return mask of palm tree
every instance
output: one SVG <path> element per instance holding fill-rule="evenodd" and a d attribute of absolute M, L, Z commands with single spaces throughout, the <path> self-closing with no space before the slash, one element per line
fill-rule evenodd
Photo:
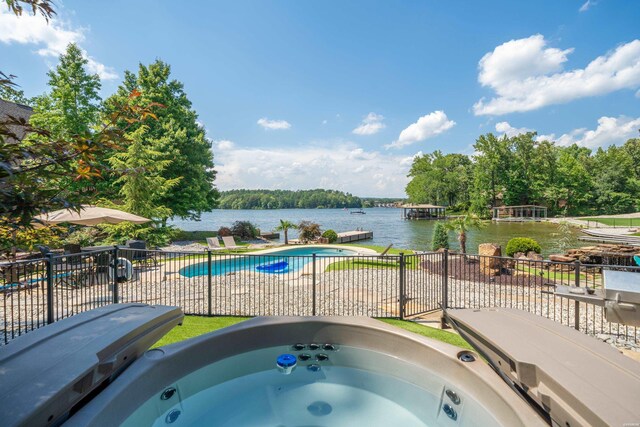
<path fill-rule="evenodd" d="M 485 223 L 477 216 L 473 214 L 468 214 L 456 217 L 447 221 L 445 224 L 446 229 L 458 233 L 458 239 L 462 253 L 466 255 L 466 248 L 467 232 L 471 229 L 478 229 L 484 227 Z"/>
<path fill-rule="evenodd" d="M 280 219 L 280 225 L 275 228 L 275 231 L 283 231 L 284 235 L 284 242 L 286 246 L 288 243 L 288 230 L 291 229 L 297 229 L 298 227 L 297 225 L 289 221 Z"/>

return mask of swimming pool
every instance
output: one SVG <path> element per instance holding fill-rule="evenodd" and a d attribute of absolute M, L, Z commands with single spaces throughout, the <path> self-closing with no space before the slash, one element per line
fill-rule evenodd
<path fill-rule="evenodd" d="M 313 246 L 311 247 L 303 247 L 291 248 L 260 254 L 251 254 L 235 255 L 211 261 L 211 275 L 216 276 L 243 270 L 251 270 L 268 274 L 284 274 L 298 271 L 311 262 L 313 253 L 318 257 L 341 256 L 353 256 L 359 254 L 355 250 Z M 179 270 L 179 274 L 185 277 L 190 277 L 204 276 L 209 274 L 208 262 L 202 262 L 187 266 Z"/>

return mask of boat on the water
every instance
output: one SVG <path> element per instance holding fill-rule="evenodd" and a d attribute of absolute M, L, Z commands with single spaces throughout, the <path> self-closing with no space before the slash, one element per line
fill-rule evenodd
<path fill-rule="evenodd" d="M 354 211 L 350 211 L 350 214 L 366 214 L 366 212 L 364 210 L 360 209 L 361 210 Z"/>

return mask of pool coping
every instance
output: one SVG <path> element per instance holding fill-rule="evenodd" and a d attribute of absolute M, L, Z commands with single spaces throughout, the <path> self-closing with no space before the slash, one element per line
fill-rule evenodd
<path fill-rule="evenodd" d="M 354 255 L 344 255 L 345 257 L 354 256 L 374 256 L 381 255 L 374 249 L 351 246 L 345 248 L 345 245 L 319 244 L 311 244 L 309 245 L 290 245 L 256 251 L 246 252 L 234 254 L 219 254 L 225 255 L 225 259 L 233 259 L 241 257 L 245 255 L 257 256 L 264 255 L 275 255 L 287 249 L 294 249 L 308 247 L 323 249 L 324 248 L 333 249 L 346 249 L 357 253 Z M 289 280 L 298 280 L 303 276 L 312 275 L 313 263 L 311 261 L 296 271 L 295 277 L 293 277 Z M 316 260 L 316 271 L 323 272 L 328 265 L 328 260 L 324 259 L 326 257 L 318 257 Z M 270 276 L 274 274 L 252 270 L 241 270 L 244 272 L 260 275 Z M 198 263 L 206 262 L 206 260 L 198 259 L 192 259 L 182 268 Z M 188 277 L 182 275 L 178 273 L 182 277 Z M 337 258 L 339 255 L 335 255 Z M 217 259 L 214 257 L 214 261 Z"/>
<path fill-rule="evenodd" d="M 305 245 L 287 245 L 256 251 L 247 252 L 244 254 L 254 255 L 258 255 L 276 253 L 284 250 L 310 247 L 322 249 L 346 249 L 357 253 L 357 255 L 379 255 L 379 253 L 373 249 L 354 246 L 348 246 L 348 249 L 345 245 L 325 244 L 309 244 Z M 299 256 L 304 256 L 302 255 L 296 255 Z"/>

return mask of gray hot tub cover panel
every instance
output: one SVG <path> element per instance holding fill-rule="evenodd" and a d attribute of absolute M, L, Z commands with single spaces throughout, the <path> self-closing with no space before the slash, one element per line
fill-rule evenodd
<path fill-rule="evenodd" d="M 60 424 L 75 405 L 104 382 L 115 377 L 125 368 L 172 328 L 183 321 L 183 313 L 179 308 L 141 304 L 116 304 L 102 307 L 67 318 L 20 337 L 0 349 L 0 419 L 5 426 L 14 425 L 44 426 Z"/>

